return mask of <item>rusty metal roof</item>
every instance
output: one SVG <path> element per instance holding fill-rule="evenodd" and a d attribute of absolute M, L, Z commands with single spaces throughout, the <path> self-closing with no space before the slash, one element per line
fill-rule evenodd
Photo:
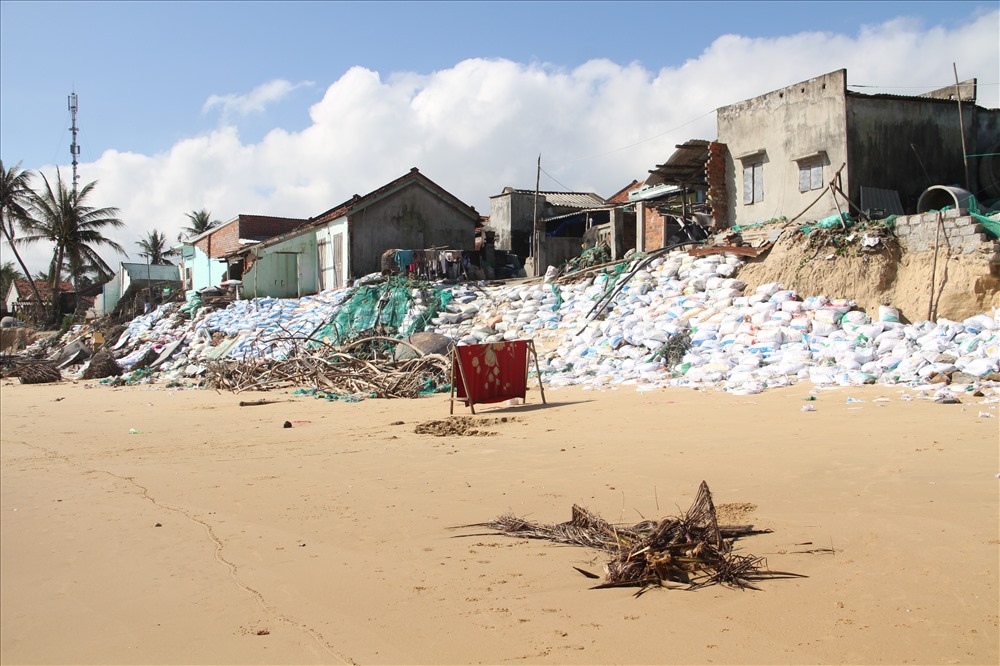
<path fill-rule="evenodd" d="M 675 151 L 666 163 L 657 165 L 655 169 L 649 171 L 650 175 L 645 182 L 645 186 L 653 186 L 663 184 L 673 184 L 682 186 L 699 185 L 705 184 L 705 168 L 709 155 L 708 147 L 710 142 L 706 140 L 694 139 L 677 146 Z"/>

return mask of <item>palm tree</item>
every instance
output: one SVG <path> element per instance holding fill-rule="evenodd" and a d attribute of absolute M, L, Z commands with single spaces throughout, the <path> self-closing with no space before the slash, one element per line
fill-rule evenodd
<path fill-rule="evenodd" d="M 27 207 L 35 196 L 29 185 L 31 173 L 20 169 L 20 162 L 8 170 L 3 165 L 0 159 L 0 228 L 12 250 L 24 276 L 30 275 L 14 244 L 16 229 L 16 224 L 23 227 L 28 217 Z M 34 281 L 28 280 L 37 302 L 41 303 L 42 299 Z"/>
<path fill-rule="evenodd" d="M 221 223 L 217 220 L 212 220 L 210 212 L 204 209 L 186 214 L 190 221 L 190 226 L 182 228 L 182 234 L 189 238 L 199 235 L 210 229 L 216 227 Z"/>
<path fill-rule="evenodd" d="M 150 265 L 172 265 L 172 262 L 168 261 L 165 257 L 176 255 L 176 250 L 167 247 L 165 234 L 161 234 L 155 229 L 147 233 L 146 237 L 136 243 L 141 249 L 140 255 L 147 258 Z"/>
<path fill-rule="evenodd" d="M 53 254 L 49 275 L 52 282 L 52 294 L 54 314 L 58 316 L 59 288 L 58 279 L 67 263 L 72 270 L 78 271 L 87 265 L 91 265 L 108 274 L 112 273 L 112 269 L 95 250 L 95 246 L 104 245 L 122 254 L 127 254 L 122 246 L 103 235 L 103 230 L 109 228 L 121 228 L 126 225 L 117 216 L 119 212 L 117 208 L 96 208 L 86 205 L 86 199 L 92 192 L 97 183 L 92 181 L 78 191 L 68 189 L 57 169 L 57 177 L 54 190 L 43 173 L 44 189 L 36 193 L 31 202 L 31 214 L 23 224 L 29 235 L 19 239 L 18 243 L 25 244 L 46 240 L 54 243 Z M 77 276 L 71 275 L 75 283 Z"/>
<path fill-rule="evenodd" d="M 16 269 L 14 262 L 10 261 L 5 261 L 0 268 L 0 298 L 6 297 L 7 292 L 11 284 L 16 280 L 24 279 L 24 275 Z"/>

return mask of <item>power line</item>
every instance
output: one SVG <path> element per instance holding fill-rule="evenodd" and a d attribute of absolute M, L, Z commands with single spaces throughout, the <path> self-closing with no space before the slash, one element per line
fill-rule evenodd
<path fill-rule="evenodd" d="M 556 183 L 561 186 L 567 191 L 572 191 L 570 188 L 559 181 L 554 177 L 543 169 L 539 167 L 541 172 L 543 173 Z"/>
<path fill-rule="evenodd" d="M 601 157 L 625 150 L 662 137 L 666 135 L 681 129 L 702 119 L 711 114 L 716 112 L 714 108 L 695 118 L 669 130 L 627 145 L 601 153 L 550 164 L 550 166 L 559 166 Z"/>

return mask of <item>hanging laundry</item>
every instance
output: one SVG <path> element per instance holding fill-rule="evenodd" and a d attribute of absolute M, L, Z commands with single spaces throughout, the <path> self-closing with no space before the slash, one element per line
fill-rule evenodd
<path fill-rule="evenodd" d="M 396 250 L 396 261 L 399 266 L 401 271 L 408 272 L 413 261 L 413 256 L 414 254 L 412 250 Z"/>

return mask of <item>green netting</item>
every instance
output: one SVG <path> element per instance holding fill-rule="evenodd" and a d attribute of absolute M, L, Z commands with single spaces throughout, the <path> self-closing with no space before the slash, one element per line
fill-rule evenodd
<path fill-rule="evenodd" d="M 314 337 L 319 340 L 327 340 L 334 345 L 353 339 L 360 333 L 378 328 L 391 335 L 407 336 L 423 331 L 430 320 L 446 307 L 453 297 L 451 293 L 437 288 L 426 282 L 402 276 L 391 276 L 387 281 L 358 287 L 330 322 L 320 328 Z M 407 315 L 414 308 L 417 292 L 424 305 L 423 311 L 409 321 Z"/>
<path fill-rule="evenodd" d="M 605 290 L 600 299 L 602 299 L 610 295 L 619 279 L 629 268 L 633 264 L 636 257 L 645 256 L 638 253 L 633 257 L 633 261 L 623 262 L 605 269 L 600 274 L 606 276 L 606 280 L 604 284 Z"/>
<path fill-rule="evenodd" d="M 846 213 L 840 214 L 838 213 L 809 224 L 805 224 L 799 227 L 799 231 L 805 234 L 809 234 L 813 230 L 818 228 L 822 229 L 826 229 L 843 226 L 849 227 L 853 225 L 855 221 L 850 215 Z"/>
<path fill-rule="evenodd" d="M 551 289 L 556 298 L 556 305 L 552 309 L 556 311 L 561 308 L 562 304 L 564 303 L 564 299 L 562 298 L 561 293 L 557 285 L 553 283 L 554 284 L 550 284 Z"/>
<path fill-rule="evenodd" d="M 1000 239 L 1000 220 L 993 219 L 982 214 L 978 201 L 975 196 L 971 196 L 968 209 L 970 214 L 980 222 L 991 236 L 996 239 Z"/>
<path fill-rule="evenodd" d="M 1000 221 L 986 216 L 982 214 L 982 210 L 976 197 L 973 194 L 968 201 L 967 208 L 968 214 L 982 224 L 987 233 L 995 239 L 1000 239 Z M 937 210 L 945 211 L 953 209 L 953 206 L 945 206 Z"/>
<path fill-rule="evenodd" d="M 737 233 L 744 230 L 759 228 L 768 225 L 787 222 L 787 218 L 783 216 L 782 217 L 774 218 L 764 221 L 756 222 L 744 225 L 735 225 L 729 228 L 728 232 L 733 233 Z"/>
<path fill-rule="evenodd" d="M 579 256 L 567 261 L 565 265 L 565 273 L 570 273 L 588 268 L 609 262 L 611 259 L 610 249 L 606 243 L 602 242 L 591 248 L 583 250 Z"/>

